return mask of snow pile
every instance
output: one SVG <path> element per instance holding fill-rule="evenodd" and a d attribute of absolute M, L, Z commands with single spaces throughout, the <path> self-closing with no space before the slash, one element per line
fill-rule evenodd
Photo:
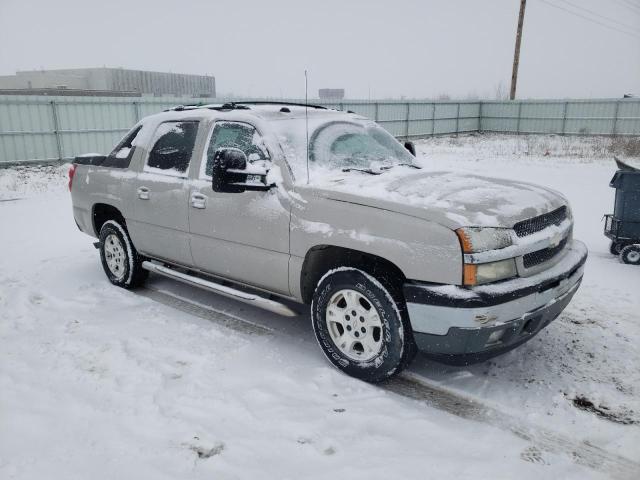
<path fill-rule="evenodd" d="M 16 167 L 4 169 L 0 169 L 0 200 L 5 200 L 24 197 L 47 191 L 62 191 L 68 187 L 68 178 L 67 173 L 69 169 L 69 164 L 54 166 L 42 166 Z"/>
<path fill-rule="evenodd" d="M 630 158 L 624 147 L 626 139 L 619 137 L 593 136 L 562 136 L 553 134 L 543 135 L 515 135 L 495 133 L 473 133 L 456 136 L 444 136 L 434 137 L 418 143 L 429 145 L 428 149 L 433 154 L 450 154 L 454 152 L 465 157 L 475 156 L 514 157 L 541 157 L 557 159 L 571 159 L 579 163 L 585 163 L 597 159 L 610 159 L 614 155 L 621 157 Z M 634 139 L 629 136 L 628 143 Z"/>

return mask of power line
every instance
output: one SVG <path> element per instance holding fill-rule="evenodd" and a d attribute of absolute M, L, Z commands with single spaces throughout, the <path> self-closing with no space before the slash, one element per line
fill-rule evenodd
<path fill-rule="evenodd" d="M 603 19 L 617 24 L 623 27 L 632 31 L 636 31 L 640 34 L 640 30 L 636 27 L 628 25 L 624 23 L 620 22 L 615 19 L 602 15 L 595 11 L 581 6 L 571 2 L 567 0 L 558 0 L 573 7 L 587 12 L 595 16 Z"/>
<path fill-rule="evenodd" d="M 634 11 L 640 11 L 640 5 L 630 1 L 631 0 L 616 0 L 620 3 L 630 8 Z"/>
<path fill-rule="evenodd" d="M 640 15 L 640 6 L 635 6 L 635 4 L 626 3 L 626 1 L 624 0 L 613 0 L 615 1 L 620 5 L 625 7 L 629 9 L 630 11 L 639 15 Z"/>
<path fill-rule="evenodd" d="M 565 8 L 559 5 L 550 2 L 546 0 L 538 0 L 554 8 L 559 9 L 588 21 L 592 22 L 614 31 L 621 33 L 640 39 L 640 35 L 624 30 L 617 28 L 594 19 L 586 16 L 579 13 Z"/>

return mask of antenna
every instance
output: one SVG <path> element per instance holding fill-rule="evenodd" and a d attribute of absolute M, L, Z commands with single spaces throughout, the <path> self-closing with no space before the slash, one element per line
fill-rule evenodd
<path fill-rule="evenodd" d="M 307 177 L 307 185 L 310 181 L 309 170 L 309 138 L 308 115 L 308 78 L 307 71 L 306 68 L 304 72 L 305 78 L 305 116 L 306 138 L 306 155 Z"/>

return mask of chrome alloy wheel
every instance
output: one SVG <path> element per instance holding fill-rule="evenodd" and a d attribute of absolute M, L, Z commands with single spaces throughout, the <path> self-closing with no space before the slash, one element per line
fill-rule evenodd
<path fill-rule="evenodd" d="M 325 318 L 327 328 L 332 340 L 342 354 L 353 360 L 364 362 L 370 360 L 378 355 L 382 348 L 382 322 L 376 308 L 359 291 L 348 289 L 343 289 L 334 294 L 327 305 Z"/>
<path fill-rule="evenodd" d="M 104 249 L 105 259 L 110 272 L 115 276 L 117 280 L 121 280 L 124 277 L 126 268 L 125 266 L 126 256 L 123 244 L 117 236 L 112 233 L 105 238 L 104 245 Z"/>

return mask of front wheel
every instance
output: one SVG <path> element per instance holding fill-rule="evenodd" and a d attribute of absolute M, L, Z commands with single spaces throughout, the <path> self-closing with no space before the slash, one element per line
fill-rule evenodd
<path fill-rule="evenodd" d="M 620 253 L 620 259 L 623 263 L 627 264 L 636 265 L 640 265 L 640 244 L 632 244 L 634 245 L 629 245 L 623 248 Z"/>
<path fill-rule="evenodd" d="M 99 250 L 103 268 L 110 282 L 114 285 L 129 289 L 139 286 L 145 281 L 148 276 L 148 272 L 142 268 L 142 260 L 133 245 L 127 231 L 121 224 L 114 220 L 108 220 L 102 226 L 99 234 L 100 246 Z"/>
<path fill-rule="evenodd" d="M 416 349 L 409 320 L 403 302 L 393 297 L 389 290 L 373 277 L 356 268 L 344 267 L 329 272 L 321 279 L 315 290 L 311 308 L 313 327 L 318 342 L 325 355 L 334 366 L 352 376 L 368 382 L 380 382 L 398 373 L 409 364 L 415 355 Z"/>

